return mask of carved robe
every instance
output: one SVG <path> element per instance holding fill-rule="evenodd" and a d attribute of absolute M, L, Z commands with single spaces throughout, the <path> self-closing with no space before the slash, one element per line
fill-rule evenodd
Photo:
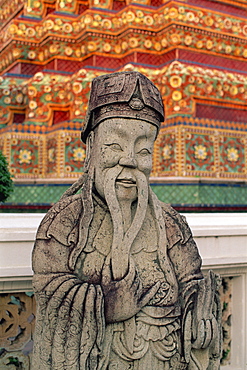
<path fill-rule="evenodd" d="M 40 225 L 33 254 L 33 268 L 35 273 L 33 283 L 38 305 L 36 321 L 36 341 L 33 358 L 33 370 L 77 369 L 84 370 L 124 369 L 147 370 L 187 369 L 188 366 L 184 359 L 181 340 L 183 313 L 187 306 L 194 287 L 203 277 L 200 270 L 201 260 L 189 228 L 184 218 L 167 205 L 161 203 L 162 215 L 166 235 L 164 243 L 158 240 L 155 232 L 154 217 L 148 208 L 143 226 L 134 242 L 128 276 L 135 271 L 138 275 L 145 292 L 158 281 L 161 282 L 159 290 L 146 306 L 130 319 L 121 322 L 105 323 L 105 299 L 114 299 L 104 293 L 102 287 L 102 270 L 110 251 L 112 239 L 112 224 L 110 214 L 105 204 L 95 196 L 93 202 L 94 210 L 87 237 L 87 241 L 82 250 L 78 245 L 83 211 L 83 197 L 79 194 L 65 198 L 56 204 L 47 214 Z M 75 260 L 73 269 L 68 262 Z"/>

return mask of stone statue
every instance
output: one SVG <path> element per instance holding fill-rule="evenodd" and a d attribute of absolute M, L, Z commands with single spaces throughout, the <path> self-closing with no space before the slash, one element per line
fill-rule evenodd
<path fill-rule="evenodd" d="M 149 177 L 152 167 L 153 146 L 163 119 L 163 103 L 158 89 L 142 74 L 133 71 L 115 73 L 98 77 L 93 80 L 85 127 L 81 138 L 87 145 L 85 173 L 63 196 L 59 202 L 47 213 L 39 227 L 33 253 L 34 287 L 38 306 L 37 310 L 35 342 L 32 370 L 53 370 L 116 370 L 219 369 L 221 331 L 219 298 L 217 291 L 217 279 L 211 271 L 205 279 L 201 272 L 201 259 L 185 219 L 169 206 L 159 201 L 149 186 Z"/>

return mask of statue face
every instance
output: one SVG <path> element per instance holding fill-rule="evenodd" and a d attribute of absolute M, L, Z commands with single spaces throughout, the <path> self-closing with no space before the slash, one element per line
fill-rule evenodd
<path fill-rule="evenodd" d="M 120 171 L 116 179 L 115 185 L 118 199 L 126 199 L 135 200 L 137 196 L 137 186 L 135 176 L 136 171 L 142 172 L 148 181 L 152 168 L 152 157 L 153 147 L 157 132 L 157 128 L 153 125 L 145 121 L 125 118 L 112 118 L 104 121 L 96 128 L 95 133 L 94 144 L 92 150 L 93 161 L 95 170 L 95 187 L 101 197 L 105 198 L 104 193 L 104 185 L 107 172 L 114 167 L 118 166 Z"/>

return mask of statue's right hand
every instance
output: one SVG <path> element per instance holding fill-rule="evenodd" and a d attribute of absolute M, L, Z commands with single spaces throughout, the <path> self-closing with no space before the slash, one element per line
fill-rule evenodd
<path fill-rule="evenodd" d="M 143 290 L 142 284 L 135 268 L 134 261 L 130 258 L 128 274 L 122 279 L 117 281 L 112 279 L 111 264 L 111 259 L 107 258 L 103 267 L 102 274 L 102 286 L 105 298 L 105 316 L 107 322 L 117 322 L 127 320 L 133 316 L 153 298 L 160 286 L 160 282 L 158 282 L 146 291 Z"/>

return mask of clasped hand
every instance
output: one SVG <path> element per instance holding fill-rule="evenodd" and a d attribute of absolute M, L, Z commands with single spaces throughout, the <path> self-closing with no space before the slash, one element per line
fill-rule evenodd
<path fill-rule="evenodd" d="M 160 282 L 158 282 L 146 291 L 143 289 L 141 281 L 136 271 L 133 259 L 130 257 L 129 264 L 129 268 L 127 274 L 120 280 L 112 280 L 111 261 L 110 257 L 107 257 L 102 272 L 102 281 L 101 283 L 105 298 L 105 317 L 107 323 L 123 321 L 128 319 L 135 315 L 143 307 L 151 300 L 158 290 L 160 286 Z"/>

